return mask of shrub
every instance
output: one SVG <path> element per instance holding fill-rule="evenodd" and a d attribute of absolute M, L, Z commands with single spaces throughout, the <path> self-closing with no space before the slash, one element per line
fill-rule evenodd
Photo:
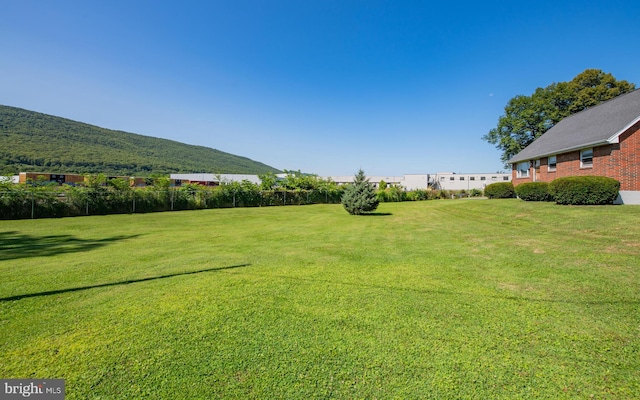
<path fill-rule="evenodd" d="M 352 215 L 358 215 L 373 211 L 378 207 L 379 201 L 376 195 L 375 188 L 365 177 L 364 171 L 359 170 L 355 178 L 353 183 L 348 185 L 345 190 L 341 201 L 345 209 Z"/>
<path fill-rule="evenodd" d="M 486 186 L 484 192 L 486 197 L 491 199 L 504 198 L 511 198 L 515 197 L 515 190 L 513 184 L 510 182 L 498 182 Z"/>
<path fill-rule="evenodd" d="M 478 197 L 482 196 L 483 192 L 479 189 L 478 189 L 475 188 L 470 190 L 470 196 L 473 197 Z"/>
<path fill-rule="evenodd" d="M 519 198 L 525 201 L 554 201 L 553 196 L 549 192 L 549 183 L 545 182 L 527 182 L 519 185 L 515 187 L 515 192 Z"/>
<path fill-rule="evenodd" d="M 407 192 L 405 195 L 405 200 L 414 201 L 430 200 L 434 198 L 435 196 L 435 192 L 431 190 L 427 190 L 418 189 Z"/>
<path fill-rule="evenodd" d="M 612 204 L 618 196 L 620 184 L 617 180 L 611 178 L 599 176 L 575 176 L 559 178 L 551 182 L 549 186 L 549 192 L 554 198 L 557 204 L 570 205 L 597 205 Z"/>

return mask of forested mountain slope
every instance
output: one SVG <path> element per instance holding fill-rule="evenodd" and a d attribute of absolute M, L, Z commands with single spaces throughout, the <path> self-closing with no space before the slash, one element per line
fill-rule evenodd
<path fill-rule="evenodd" d="M 280 172 L 275 168 L 253 160 L 205 147 L 184 144 L 174 141 L 107 129 L 67 119 L 13 107 L 0 105 L 0 175 L 11 175 L 20 172 L 101 173 L 110 175 L 145 176 L 157 174 L 207 172 L 211 173 L 232 173 L 259 174 L 269 172 Z"/>

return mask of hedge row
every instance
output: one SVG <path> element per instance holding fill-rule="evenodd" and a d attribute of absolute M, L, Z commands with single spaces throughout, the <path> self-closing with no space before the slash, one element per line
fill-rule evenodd
<path fill-rule="evenodd" d="M 618 196 L 620 184 L 617 180 L 611 178 L 599 176 L 575 176 L 556 179 L 550 183 L 542 182 L 531 182 L 523 183 L 514 188 L 511 182 L 498 183 L 490 185 L 485 188 L 485 195 L 490 198 L 511 198 L 515 194 L 521 199 L 527 201 L 554 201 L 558 204 L 567 205 L 598 205 L 613 204 Z"/>
<path fill-rule="evenodd" d="M 553 181 L 549 185 L 549 192 L 555 198 L 556 203 L 566 205 L 597 205 L 612 204 L 617 199 L 619 192 L 620 182 L 611 178 L 599 176 L 584 176 L 580 177 L 571 177 L 559 178 Z"/>

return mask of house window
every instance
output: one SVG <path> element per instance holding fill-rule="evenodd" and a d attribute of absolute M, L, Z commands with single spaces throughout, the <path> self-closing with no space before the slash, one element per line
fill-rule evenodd
<path fill-rule="evenodd" d="M 525 161 L 517 164 L 517 177 L 520 178 L 525 178 L 529 177 L 529 168 L 530 164 L 529 161 Z"/>
<path fill-rule="evenodd" d="M 508 181 L 509 179 L 509 177 L 507 176 L 503 176 L 503 181 Z"/>
<path fill-rule="evenodd" d="M 492 176 L 491 179 L 493 181 L 497 181 L 497 177 L 496 176 Z"/>
<path fill-rule="evenodd" d="M 450 181 L 454 181 L 455 179 L 455 177 L 450 177 Z"/>
<path fill-rule="evenodd" d="M 486 177 L 483 176 L 479 179 L 482 181 L 486 180 Z"/>
<path fill-rule="evenodd" d="M 469 179 L 472 181 L 476 180 L 475 179 L 475 177 L 470 177 Z"/>
<path fill-rule="evenodd" d="M 580 151 L 580 167 L 583 168 L 592 168 L 593 164 L 593 149 L 591 148 L 589 149 L 585 149 Z"/>
<path fill-rule="evenodd" d="M 464 181 L 466 179 L 464 177 L 460 177 L 460 181 Z"/>
<path fill-rule="evenodd" d="M 440 177 L 440 181 L 444 182 L 445 181 L 445 177 Z"/>
<path fill-rule="evenodd" d="M 552 156 L 548 157 L 548 171 L 553 172 L 551 171 L 556 171 L 557 160 L 556 156 Z"/>

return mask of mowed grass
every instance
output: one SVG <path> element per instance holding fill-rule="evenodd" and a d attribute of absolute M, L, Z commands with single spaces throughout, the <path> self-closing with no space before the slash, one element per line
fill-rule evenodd
<path fill-rule="evenodd" d="M 163 398 L 170 399 L 245 398 L 523 398 L 637 398 L 640 394 L 640 206 L 568 207 L 515 200 L 460 200 L 382 204 L 374 216 L 349 216 L 340 205 L 291 206 L 0 222 L 0 378 L 65 378 L 68 398 Z"/>

